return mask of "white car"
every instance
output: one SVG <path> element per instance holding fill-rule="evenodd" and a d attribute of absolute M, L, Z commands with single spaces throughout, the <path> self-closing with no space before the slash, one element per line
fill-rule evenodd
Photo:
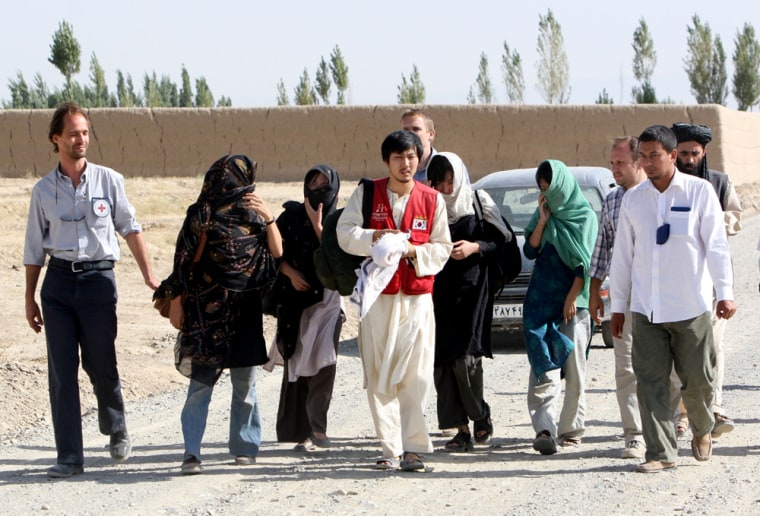
<path fill-rule="evenodd" d="M 540 192 L 535 179 L 536 168 L 508 170 L 490 173 L 476 182 L 472 188 L 485 190 L 494 200 L 515 231 L 521 251 L 524 243 L 524 229 L 530 220 L 536 208 Z M 522 270 L 519 276 L 511 283 L 506 286 L 495 296 L 493 326 L 509 328 L 520 328 L 522 324 L 522 308 L 534 262 L 523 257 Z M 582 191 L 599 220 L 603 201 L 616 185 L 612 172 L 604 167 L 577 166 L 568 168 L 577 180 Z M 606 280 L 602 288 L 602 297 L 606 314 L 601 329 L 606 347 L 612 347 L 612 338 L 609 326 L 610 307 Z"/>

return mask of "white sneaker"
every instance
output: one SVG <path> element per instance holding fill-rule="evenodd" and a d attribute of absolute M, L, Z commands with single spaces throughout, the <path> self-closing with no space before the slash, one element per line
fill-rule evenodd
<path fill-rule="evenodd" d="M 645 453 L 645 446 L 643 442 L 638 440 L 631 440 L 627 442 L 625 447 L 621 454 L 621 458 L 626 459 L 639 459 L 644 457 Z"/>
<path fill-rule="evenodd" d="M 715 421 L 714 426 L 711 433 L 711 437 L 716 440 L 720 438 L 722 434 L 730 432 L 734 430 L 734 423 L 729 417 L 715 413 Z"/>

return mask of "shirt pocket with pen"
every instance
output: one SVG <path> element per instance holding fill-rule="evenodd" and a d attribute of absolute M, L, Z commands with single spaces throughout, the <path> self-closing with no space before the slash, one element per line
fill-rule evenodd
<path fill-rule="evenodd" d="M 670 235 L 673 236 L 684 236 L 689 234 L 691 211 L 690 206 L 672 206 L 669 213 Z"/>

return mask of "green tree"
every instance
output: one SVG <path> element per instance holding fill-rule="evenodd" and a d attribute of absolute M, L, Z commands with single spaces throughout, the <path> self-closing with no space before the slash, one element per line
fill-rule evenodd
<path fill-rule="evenodd" d="M 346 97 L 345 92 L 347 91 L 349 84 L 348 74 L 349 70 L 344 61 L 340 48 L 336 44 L 330 56 L 330 69 L 333 81 L 337 90 L 337 97 L 336 104 L 346 104 Z"/>
<path fill-rule="evenodd" d="M 539 34 L 537 44 L 539 59 L 537 64 L 538 78 L 538 89 L 545 101 L 550 104 L 568 104 L 571 89 L 569 85 L 569 65 L 564 46 L 564 40 L 559 22 L 554 16 L 550 8 L 546 15 L 539 15 Z"/>
<path fill-rule="evenodd" d="M 477 98 L 474 91 L 473 87 L 471 86 L 468 91 L 467 98 L 466 96 L 467 103 L 472 105 L 477 104 Z"/>
<path fill-rule="evenodd" d="M 304 68 L 303 72 L 295 89 L 294 90 L 294 101 L 295 105 L 313 105 L 317 103 L 317 95 L 311 83 L 307 68 Z"/>
<path fill-rule="evenodd" d="M 161 100 L 161 107 L 179 107 L 179 95 L 177 86 L 168 75 L 162 75 L 159 85 L 159 89 Z"/>
<path fill-rule="evenodd" d="M 687 25 L 688 39 L 687 37 L 688 54 L 684 61 L 684 68 L 690 81 L 691 91 L 699 104 L 713 103 L 725 105 L 728 92 L 727 85 L 727 75 L 725 63 L 726 57 L 719 34 L 714 37 L 708 23 L 703 24 L 696 13 L 692 18 L 693 26 Z"/>
<path fill-rule="evenodd" d="M 644 104 L 657 103 L 656 93 L 651 80 L 657 60 L 654 44 L 645 20 L 641 18 L 638 26 L 634 32 L 632 45 L 634 50 L 633 70 L 634 76 L 640 85 L 633 88 L 632 92 L 635 102 Z"/>
<path fill-rule="evenodd" d="M 196 79 L 196 92 L 195 107 L 214 107 L 214 98 L 205 78 L 202 76 Z"/>
<path fill-rule="evenodd" d="M 596 101 L 595 100 L 595 104 L 614 104 L 614 102 L 607 91 L 604 87 L 602 91 L 599 95 Z"/>
<path fill-rule="evenodd" d="M 157 107 L 161 107 L 161 95 L 158 82 L 155 71 L 151 75 L 145 74 L 143 84 L 143 95 L 145 106 L 150 108 Z"/>
<path fill-rule="evenodd" d="M 113 106 L 116 100 L 112 98 L 109 93 L 104 71 L 102 67 L 99 63 L 94 52 L 90 61 L 90 75 L 91 87 L 86 90 L 90 107 L 106 107 Z"/>
<path fill-rule="evenodd" d="M 31 94 L 30 89 L 22 73 L 18 70 L 16 79 L 10 79 L 8 85 L 10 93 L 10 101 L 3 101 L 3 109 L 26 109 L 31 108 Z"/>
<path fill-rule="evenodd" d="M 81 64 L 81 48 L 73 33 L 73 27 L 65 21 L 60 21 L 58 30 L 53 34 L 53 42 L 50 46 L 51 53 L 48 61 L 56 67 L 66 79 L 66 96 L 73 99 L 73 93 L 72 76 L 80 72 Z"/>
<path fill-rule="evenodd" d="M 120 70 L 117 70 L 117 100 L 119 106 L 127 108 L 140 106 L 141 102 L 137 94 L 135 93 L 134 86 L 131 75 L 127 75 L 126 78 Z"/>
<path fill-rule="evenodd" d="M 284 82 L 281 77 L 277 85 L 277 106 L 285 106 L 290 104 L 290 102 Z"/>
<path fill-rule="evenodd" d="M 416 64 L 413 65 L 413 70 L 408 81 L 402 73 L 402 81 L 398 88 L 398 94 L 397 98 L 399 104 L 424 104 L 425 100 L 425 87 L 422 81 Z"/>
<path fill-rule="evenodd" d="M 470 95 L 472 96 L 472 100 L 476 100 L 482 104 L 492 104 L 494 101 L 494 96 L 491 82 L 488 70 L 488 60 L 487 55 L 483 52 L 480 57 L 479 68 L 475 83 L 477 93 L 473 96 L 473 88 L 470 89 Z"/>
<path fill-rule="evenodd" d="M 505 40 L 504 44 L 504 53 L 502 56 L 502 66 L 503 78 L 505 85 L 509 102 L 515 104 L 522 104 L 524 101 L 524 94 L 525 86 L 521 58 L 519 54 L 516 50 L 511 51 Z"/>
<path fill-rule="evenodd" d="M 741 32 L 737 30 L 733 60 L 734 66 L 733 87 L 732 92 L 737 101 L 738 109 L 744 111 L 750 110 L 760 102 L 760 45 L 757 41 L 754 28 L 750 23 L 746 22 Z"/>
<path fill-rule="evenodd" d="M 231 98 L 222 95 L 218 101 L 217 103 L 217 107 L 231 107 L 232 103 Z"/>
<path fill-rule="evenodd" d="M 35 74 L 34 81 L 34 86 L 30 93 L 31 97 L 30 98 L 31 101 L 30 108 L 34 109 L 49 108 L 54 107 L 56 104 L 49 90 L 40 73 L 39 72 Z"/>
<path fill-rule="evenodd" d="M 324 104 L 329 104 L 330 91 L 332 84 L 329 67 L 324 58 L 321 58 L 316 74 L 315 80 L 316 84 L 315 90 Z"/>
<path fill-rule="evenodd" d="M 189 74 L 185 66 L 183 64 L 181 73 L 182 85 L 179 94 L 179 107 L 193 107 L 193 95 L 191 81 Z"/>

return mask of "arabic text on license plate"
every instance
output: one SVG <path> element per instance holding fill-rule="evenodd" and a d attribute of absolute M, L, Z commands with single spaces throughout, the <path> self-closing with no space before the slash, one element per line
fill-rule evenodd
<path fill-rule="evenodd" d="M 493 319 L 505 319 L 522 318 L 522 304 L 508 304 L 506 305 L 494 305 L 493 312 Z"/>

